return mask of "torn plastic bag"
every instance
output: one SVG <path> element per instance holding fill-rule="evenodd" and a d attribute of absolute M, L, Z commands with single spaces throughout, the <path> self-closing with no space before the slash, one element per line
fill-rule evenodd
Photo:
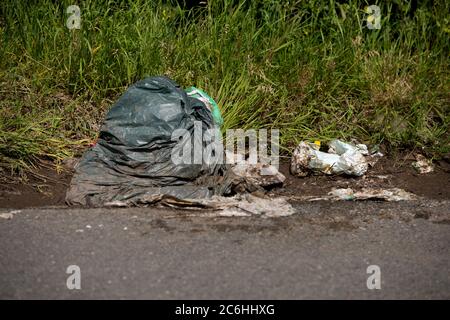
<path fill-rule="evenodd" d="M 212 114 L 202 101 L 186 94 L 177 83 L 166 77 L 149 77 L 134 84 L 120 97 L 107 114 L 100 132 L 97 144 L 86 152 L 77 166 L 66 196 L 66 202 L 71 205 L 79 205 L 100 206 L 107 202 L 116 201 L 136 201 L 144 195 L 155 194 L 165 194 L 183 199 L 207 198 L 211 196 L 224 194 L 229 186 L 222 177 L 226 171 L 224 166 L 217 161 L 204 161 L 203 156 L 200 163 L 173 163 L 171 154 L 182 153 L 187 143 L 188 150 L 193 150 L 194 139 L 198 139 L 194 133 L 194 121 L 201 124 L 202 133 L 209 129 L 218 131 L 214 124 Z M 185 129 L 190 135 L 188 140 L 171 136 L 176 129 Z M 206 142 L 202 140 L 199 145 L 206 148 Z"/>
<path fill-rule="evenodd" d="M 319 146 L 315 144 L 302 141 L 294 151 L 292 156 L 290 170 L 292 174 L 301 177 L 305 177 L 311 172 L 317 172 L 325 174 L 344 174 L 357 176 L 361 176 L 367 171 L 368 167 L 367 161 L 357 147 L 335 140 L 333 144 L 330 145 L 330 150 L 335 153 L 328 153 L 319 151 Z M 366 147 L 364 151 L 368 151 Z"/>

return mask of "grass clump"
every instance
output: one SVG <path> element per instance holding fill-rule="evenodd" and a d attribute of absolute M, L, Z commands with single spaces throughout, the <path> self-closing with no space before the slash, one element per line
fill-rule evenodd
<path fill-rule="evenodd" d="M 219 103 L 225 120 L 225 128 L 280 128 L 282 148 L 289 152 L 301 139 L 328 140 L 333 138 L 354 139 L 369 143 L 383 143 L 393 148 L 423 148 L 435 155 L 449 152 L 449 21 L 447 16 L 450 4 L 445 1 L 423 1 L 414 7 L 408 1 L 347 1 L 321 0 L 285 2 L 272 0 L 248 1 L 212 1 L 189 10 L 182 5 L 168 1 L 123 1 L 89 0 L 78 3 L 81 10 L 81 29 L 70 30 L 65 26 L 69 16 L 65 10 L 74 2 L 42 0 L 29 3 L 3 0 L 0 5 L 0 162 L 17 169 L 41 157 L 60 160 L 82 150 L 95 136 L 104 113 L 115 99 L 132 83 L 148 75 L 168 75 L 184 86 L 194 85 L 203 89 Z M 366 28 L 365 6 L 377 4 L 381 10 L 381 30 Z"/>

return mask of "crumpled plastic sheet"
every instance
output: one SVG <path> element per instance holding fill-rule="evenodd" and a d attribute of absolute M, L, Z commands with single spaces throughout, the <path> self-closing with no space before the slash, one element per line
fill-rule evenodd
<path fill-rule="evenodd" d="M 344 142 L 340 140 L 335 139 L 328 144 L 328 152 L 319 151 L 319 146 L 315 144 L 302 141 L 293 152 L 290 169 L 292 174 L 300 177 L 304 177 L 312 173 L 316 173 L 330 175 L 338 175 L 343 174 L 355 176 L 361 176 L 365 174 L 369 167 L 373 167 L 380 158 L 384 156 L 381 152 L 374 150 L 369 151 L 365 144 L 356 144 Z"/>
<path fill-rule="evenodd" d="M 277 217 L 290 216 L 296 212 L 286 197 L 281 197 L 271 198 L 254 196 L 250 194 L 240 194 L 232 197 L 214 196 L 208 199 L 179 199 L 173 196 L 158 194 L 151 194 L 139 198 L 137 203 L 133 200 L 127 201 L 114 201 L 105 203 L 105 206 L 114 207 L 149 206 L 158 205 L 168 207 L 195 210 L 208 209 L 214 212 L 213 216 L 222 216 L 226 217 L 239 216 L 250 216 Z"/>
<path fill-rule="evenodd" d="M 368 169 L 368 163 L 365 158 L 364 154 L 368 154 L 367 147 L 363 145 L 354 146 L 335 139 L 330 144 L 329 153 L 318 151 L 319 147 L 314 144 L 302 141 L 293 152 L 290 169 L 292 174 L 301 177 L 307 176 L 312 172 L 317 172 L 328 175 L 335 174 L 337 175 L 344 174 L 356 176 L 363 176 Z"/>

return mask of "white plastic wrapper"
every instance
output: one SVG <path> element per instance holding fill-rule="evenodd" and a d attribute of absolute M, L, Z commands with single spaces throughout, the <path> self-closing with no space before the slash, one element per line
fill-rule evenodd
<path fill-rule="evenodd" d="M 342 142 L 338 140 L 334 140 L 330 145 L 330 148 L 333 153 L 320 152 L 317 145 L 305 142 L 301 142 L 294 151 L 291 161 L 291 173 L 301 177 L 307 176 L 311 172 L 317 172 L 325 174 L 337 174 L 335 175 L 344 174 L 358 176 L 364 175 L 368 168 L 368 164 L 363 154 L 368 154 L 367 147 L 362 145 L 356 146 Z"/>
<path fill-rule="evenodd" d="M 368 147 L 364 144 L 356 144 L 356 145 L 344 142 L 340 140 L 335 139 L 329 143 L 329 146 L 328 153 L 332 153 L 336 154 L 341 155 L 348 151 L 357 151 L 361 153 L 363 155 L 369 155 Z"/>

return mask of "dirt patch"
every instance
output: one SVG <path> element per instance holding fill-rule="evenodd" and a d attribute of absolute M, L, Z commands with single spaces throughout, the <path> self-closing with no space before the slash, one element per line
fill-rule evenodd
<path fill-rule="evenodd" d="M 285 162 L 280 165 L 280 171 L 287 177 L 283 187 L 271 190 L 270 194 L 288 196 L 321 196 L 325 195 L 334 188 L 352 188 L 356 189 L 365 187 L 384 188 L 401 188 L 422 197 L 433 199 L 450 199 L 450 193 L 448 187 L 450 183 L 450 165 L 448 161 L 440 161 L 436 163 L 435 172 L 426 174 L 418 174 L 410 165 L 415 159 L 407 154 L 395 159 L 384 157 L 362 177 L 324 176 L 314 175 L 302 178 L 292 176 L 289 172 L 289 163 Z M 49 163 L 37 168 L 33 175 L 29 174 L 26 180 L 6 179 L 0 186 L 0 208 L 19 208 L 65 205 L 65 194 L 70 182 L 73 172 L 69 169 L 59 173 Z M 337 227 L 341 227 L 338 223 Z"/>
<path fill-rule="evenodd" d="M 72 176 L 72 172 L 68 171 L 57 172 L 54 166 L 46 164 L 38 167 L 32 174 L 28 174 L 19 180 L 16 176 L 12 180 L 10 175 L 4 180 L 9 181 L 0 183 L 0 208 L 19 208 L 38 207 L 60 205 L 65 205 L 65 194 L 70 182 Z"/>

